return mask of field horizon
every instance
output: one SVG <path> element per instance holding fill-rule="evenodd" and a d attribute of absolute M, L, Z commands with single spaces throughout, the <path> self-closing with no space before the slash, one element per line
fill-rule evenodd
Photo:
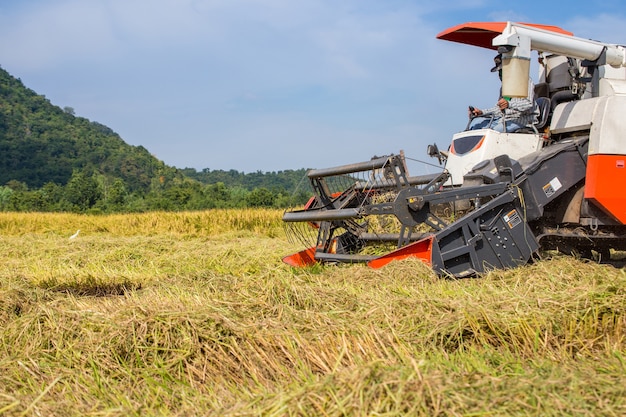
<path fill-rule="evenodd" d="M 232 416 L 463 416 L 544 415 L 616 416 L 626 414 L 626 275 L 624 269 L 556 254 L 515 270 L 493 271 L 476 279 L 443 280 L 418 260 L 398 261 L 376 271 L 363 265 L 317 266 L 296 270 L 280 262 L 282 257 L 298 250 L 284 236 L 280 210 L 248 209 L 194 212 L 97 215 L 37 213 L 0 213 L 0 407 L 0 416 L 176 416 L 199 415 Z"/>

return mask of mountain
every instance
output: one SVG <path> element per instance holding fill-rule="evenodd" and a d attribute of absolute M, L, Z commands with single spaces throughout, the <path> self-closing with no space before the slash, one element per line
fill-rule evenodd
<path fill-rule="evenodd" d="M 75 116 L 71 108 L 62 109 L 54 105 L 47 99 L 24 86 L 21 81 L 0 67 L 0 186 L 14 180 L 25 184 L 30 188 L 38 188 L 49 182 L 66 185 L 75 170 L 99 174 L 111 179 L 122 179 L 130 192 L 147 192 L 153 180 L 160 181 L 183 175 L 152 156 L 143 146 L 133 146 L 126 143 L 111 129 L 99 123 Z"/>
<path fill-rule="evenodd" d="M 286 207 L 293 204 L 302 204 L 308 200 L 310 193 L 300 186 L 307 170 L 290 170 L 266 173 L 260 171 L 246 174 L 233 170 L 228 171 L 204 169 L 199 172 L 192 168 L 180 169 L 166 165 L 154 157 L 143 146 L 131 146 L 109 127 L 75 115 L 72 108 L 61 108 L 52 104 L 47 98 L 25 87 L 21 81 L 0 68 L 0 211 L 68 211 L 98 213 L 161 210 L 200 210 L 214 208 L 255 207 Z"/>

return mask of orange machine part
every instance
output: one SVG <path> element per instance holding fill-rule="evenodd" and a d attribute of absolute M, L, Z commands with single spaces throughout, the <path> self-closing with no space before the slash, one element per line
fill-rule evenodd
<path fill-rule="evenodd" d="M 503 32 L 508 22 L 468 22 L 447 29 L 435 36 L 439 39 L 471 45 L 491 49 L 498 49 L 492 43 L 493 38 Z M 521 23 L 521 24 L 570 36 L 572 36 L 572 33 L 556 26 L 527 23 Z"/>
<path fill-rule="evenodd" d="M 291 266 L 296 267 L 302 267 L 312 265 L 316 263 L 315 257 L 316 247 L 311 247 L 283 258 L 283 262 Z"/>
<path fill-rule="evenodd" d="M 606 212 L 611 215 L 622 224 L 626 224 L 626 155 L 611 155 L 597 154 L 588 156 L 586 172 L 586 179 L 584 197 L 592 201 Z"/>
<path fill-rule="evenodd" d="M 426 238 L 408 245 L 368 262 L 368 266 L 375 268 L 379 268 L 395 260 L 402 260 L 411 257 L 415 257 L 422 260 L 430 265 L 432 262 L 432 244 L 435 236 L 430 236 Z"/>

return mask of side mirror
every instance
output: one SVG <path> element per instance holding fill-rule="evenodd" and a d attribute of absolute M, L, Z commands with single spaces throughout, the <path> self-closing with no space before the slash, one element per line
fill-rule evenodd
<path fill-rule="evenodd" d="M 427 152 L 428 156 L 433 157 L 438 157 L 439 155 L 439 150 L 436 144 L 431 144 L 433 145 L 428 145 L 427 150 Z"/>
<path fill-rule="evenodd" d="M 433 145 L 428 145 L 427 149 L 427 153 L 430 157 L 434 157 L 438 159 L 439 164 L 442 165 L 447 159 L 448 153 L 439 151 L 439 150 L 436 144 L 431 144 Z"/>

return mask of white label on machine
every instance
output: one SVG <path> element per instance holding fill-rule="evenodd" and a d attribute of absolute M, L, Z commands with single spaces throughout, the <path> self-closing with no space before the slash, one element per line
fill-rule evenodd
<path fill-rule="evenodd" d="M 543 186 L 543 190 L 547 197 L 549 198 L 553 195 L 561 188 L 562 188 L 562 185 L 557 177 L 553 179 L 547 184 Z"/>
<path fill-rule="evenodd" d="M 521 218 L 518 212 L 514 209 L 503 216 L 503 220 L 505 221 L 511 230 L 522 222 Z"/>

